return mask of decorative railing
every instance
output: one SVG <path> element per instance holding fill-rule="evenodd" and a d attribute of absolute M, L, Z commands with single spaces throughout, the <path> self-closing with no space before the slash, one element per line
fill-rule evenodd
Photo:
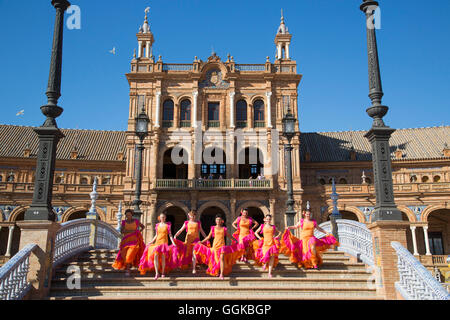
<path fill-rule="evenodd" d="M 163 64 L 163 71 L 192 71 L 193 69 L 193 65 L 191 64 Z"/>
<path fill-rule="evenodd" d="M 90 240 L 91 230 L 91 226 L 92 220 L 82 219 L 78 219 L 61 224 L 61 228 L 56 234 L 54 258 L 53 259 L 53 264 L 56 265 L 60 264 L 63 261 L 80 252 L 87 250 L 91 247 Z"/>
<path fill-rule="evenodd" d="M 169 120 L 163 120 L 162 123 L 162 127 L 165 128 L 171 128 L 173 125 L 173 121 Z"/>
<path fill-rule="evenodd" d="M 27 278 L 29 270 L 29 261 L 31 253 L 37 248 L 37 244 L 29 244 L 10 259 L 4 266 L 0 268 L 0 300 L 21 300 L 27 294 L 31 287 L 31 285 Z"/>
<path fill-rule="evenodd" d="M 95 223 L 96 223 L 95 246 L 95 248 L 102 249 L 109 249 L 113 250 L 118 248 L 118 240 L 121 236 L 119 232 L 111 226 L 105 222 L 96 219 Z"/>
<path fill-rule="evenodd" d="M 265 71 L 265 65 L 263 64 L 236 64 L 235 66 L 235 70 L 240 71 L 247 71 L 258 72 Z"/>
<path fill-rule="evenodd" d="M 236 127 L 239 128 L 243 128 L 247 127 L 247 121 L 236 121 Z"/>
<path fill-rule="evenodd" d="M 446 290 L 418 260 L 405 248 L 398 242 L 392 241 L 391 245 L 397 253 L 398 259 L 398 265 L 399 281 L 394 284 L 397 290 L 405 300 L 450 300 L 450 295 Z"/>
<path fill-rule="evenodd" d="M 269 189 L 273 188 L 273 180 L 269 179 L 264 179 L 260 180 L 254 179 L 198 179 L 195 180 L 191 179 L 156 179 L 156 188 L 159 189 L 175 190 L 176 189 L 182 190 L 197 189 L 221 189 L 225 190 L 240 189 L 246 190 L 259 189 Z"/>
<path fill-rule="evenodd" d="M 216 128 L 220 127 L 220 121 L 215 121 L 216 120 L 212 121 L 208 121 L 208 127 L 212 128 Z"/>
<path fill-rule="evenodd" d="M 189 120 L 181 120 L 180 123 L 180 127 L 182 128 L 191 127 L 191 121 Z"/>
<path fill-rule="evenodd" d="M 254 127 L 257 128 L 265 127 L 265 122 L 264 120 L 262 121 L 254 121 Z"/>
<path fill-rule="evenodd" d="M 79 219 L 71 221 L 62 224 L 56 235 L 54 256 L 53 261 L 53 265 L 56 266 L 71 257 L 79 253 L 93 248 L 106 249 L 116 249 L 120 234 L 112 227 L 106 223 L 98 220 L 86 219 Z"/>
<path fill-rule="evenodd" d="M 339 243 L 339 249 L 358 258 L 366 264 L 370 266 L 374 266 L 372 235 L 364 223 L 362 223 L 350 220 L 340 219 L 335 220 L 337 224 Z M 319 225 L 320 227 L 331 234 L 331 221 L 327 221 Z M 319 238 L 325 236 L 318 231 L 315 231 L 315 236 Z"/>

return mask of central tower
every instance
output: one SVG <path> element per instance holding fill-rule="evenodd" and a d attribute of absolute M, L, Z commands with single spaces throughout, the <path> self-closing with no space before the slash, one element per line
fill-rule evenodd
<path fill-rule="evenodd" d="M 301 77 L 297 72 L 297 63 L 290 58 L 290 42 L 292 35 L 288 33 L 283 16 L 275 37 L 278 55 L 273 63 L 268 58 L 261 64 L 238 64 L 230 53 L 225 60 L 213 53 L 204 61 L 196 56 L 191 63 L 165 63 L 162 56 L 153 57 L 154 37 L 150 30 L 147 9 L 144 22 L 137 36 L 139 53 L 131 60 L 131 71 L 126 75 L 130 88 L 130 97 L 127 144 L 127 167 L 124 191 L 126 205 L 131 205 L 135 184 L 135 162 L 137 138 L 134 134 L 137 116 L 143 107 L 150 119 L 149 135 L 144 142 L 141 207 L 146 228 L 146 240 L 152 235 L 157 216 L 162 212 L 166 212 L 176 231 L 185 219 L 188 210 L 196 210 L 206 231 L 217 213 L 222 214 L 229 228 L 243 208 L 248 208 L 250 215 L 261 222 L 264 215 L 271 213 L 275 223 L 281 227 L 285 225 L 286 181 L 285 177 L 282 129 L 282 119 L 289 105 L 297 120 L 297 92 Z M 301 206 L 300 155 L 298 121 L 297 131 L 293 141 L 292 163 L 296 206 Z"/>

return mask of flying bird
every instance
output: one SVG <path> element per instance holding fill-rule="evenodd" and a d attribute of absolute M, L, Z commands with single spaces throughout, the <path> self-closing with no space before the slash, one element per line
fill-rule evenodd
<path fill-rule="evenodd" d="M 113 49 L 108 52 L 112 53 L 114 56 L 116 53 L 116 49 L 114 46 Z"/>
<path fill-rule="evenodd" d="M 16 116 L 19 116 L 24 115 L 24 110 L 20 110 L 20 111 L 16 113 Z"/>

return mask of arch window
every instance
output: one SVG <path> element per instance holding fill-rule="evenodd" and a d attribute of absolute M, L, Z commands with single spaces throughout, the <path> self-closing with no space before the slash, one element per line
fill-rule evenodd
<path fill-rule="evenodd" d="M 433 182 L 438 183 L 436 182 L 440 182 L 441 178 L 439 175 L 437 175 L 433 177 Z"/>
<path fill-rule="evenodd" d="M 80 184 L 85 185 L 89 184 L 88 179 L 87 177 L 81 177 L 80 182 Z"/>
<path fill-rule="evenodd" d="M 422 180 L 422 183 L 427 183 L 429 181 L 429 177 L 427 176 L 423 176 L 421 180 Z"/>
<path fill-rule="evenodd" d="M 236 104 L 236 123 L 238 128 L 248 127 L 247 126 L 247 102 L 244 100 L 239 100 Z"/>
<path fill-rule="evenodd" d="M 412 175 L 410 178 L 410 182 L 413 183 L 417 182 L 417 176 L 416 175 Z"/>
<path fill-rule="evenodd" d="M 347 184 L 347 180 L 345 178 L 341 178 L 339 181 L 339 184 Z"/>
<path fill-rule="evenodd" d="M 182 101 L 180 105 L 180 127 L 190 127 L 191 125 L 191 101 L 187 99 L 186 99 Z"/>
<path fill-rule="evenodd" d="M 256 100 L 254 103 L 253 107 L 254 111 L 254 127 L 263 127 L 265 126 L 264 109 L 264 102 L 261 100 Z"/>
<path fill-rule="evenodd" d="M 163 104 L 163 127 L 172 127 L 173 123 L 174 115 L 174 104 L 172 100 L 165 100 Z"/>

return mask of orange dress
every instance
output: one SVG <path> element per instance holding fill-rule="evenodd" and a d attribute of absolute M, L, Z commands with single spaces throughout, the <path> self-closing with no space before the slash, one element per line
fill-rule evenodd
<path fill-rule="evenodd" d="M 172 269 L 176 268 L 176 260 L 177 252 L 176 247 L 172 245 L 168 246 L 168 238 L 170 231 L 171 225 L 169 221 L 163 225 L 160 223 L 156 225 L 156 229 L 157 237 L 155 243 L 147 245 L 140 261 L 139 268 L 141 275 L 144 275 L 147 271 L 151 271 L 155 270 L 154 261 L 155 254 L 159 252 L 158 262 L 159 260 L 159 271 L 164 274 L 167 274 Z M 165 271 L 162 270 L 162 258 L 163 254 L 165 257 Z"/>
<path fill-rule="evenodd" d="M 301 234 L 299 239 L 294 236 L 287 229 L 283 234 L 281 242 L 281 247 L 280 251 L 286 255 L 290 256 L 290 261 L 298 264 L 299 267 L 304 267 L 307 269 L 317 267 L 323 264 L 321 253 L 331 247 L 339 245 L 336 239 L 333 235 L 328 235 L 320 239 L 319 239 L 314 236 L 314 231 L 318 223 L 314 220 L 307 221 L 303 219 L 300 220 Z M 311 250 L 314 244 L 316 248 L 315 253 Z"/>
<path fill-rule="evenodd" d="M 272 256 L 274 256 L 274 261 L 273 268 L 278 264 L 278 257 L 280 244 L 278 240 L 274 238 L 276 230 L 275 226 L 269 225 L 264 224 L 261 231 L 263 235 L 263 239 L 258 241 L 254 241 L 255 258 L 255 262 L 259 265 L 263 265 L 269 262 Z"/>
<path fill-rule="evenodd" d="M 239 257 L 241 253 L 238 249 L 237 243 L 233 243 L 230 247 L 225 245 L 225 236 L 227 229 L 226 227 L 218 228 L 213 226 L 211 229 L 212 235 L 214 238 L 212 249 L 204 245 L 199 242 L 195 245 L 194 250 L 198 262 L 208 265 L 207 273 L 213 276 L 218 276 L 220 272 L 220 257 L 222 253 L 224 256 L 224 263 L 223 274 L 226 275 L 230 274 L 233 266 Z"/>
<path fill-rule="evenodd" d="M 237 224 L 238 228 L 236 232 L 232 235 L 238 242 L 238 247 L 241 252 L 242 257 L 245 253 L 247 248 L 249 248 L 248 252 L 245 258 L 255 260 L 255 253 L 253 249 L 253 243 L 256 239 L 253 230 L 250 228 L 253 224 L 253 218 L 242 219 L 240 216 L 237 220 Z"/>
<path fill-rule="evenodd" d="M 131 265 L 135 267 L 139 267 L 139 262 L 145 246 L 142 235 L 139 229 L 139 221 L 134 218 L 130 224 L 125 220 L 122 221 L 122 227 L 126 232 L 126 234 L 121 241 L 116 259 L 112 266 L 115 270 L 122 270 L 126 268 L 126 265 Z"/>
<path fill-rule="evenodd" d="M 186 235 L 184 242 L 175 239 L 175 243 L 177 247 L 177 266 L 182 269 L 186 269 L 191 266 L 192 262 L 193 254 L 193 249 L 195 245 L 200 239 L 199 237 L 200 233 L 200 223 L 198 220 L 197 222 L 185 221 L 185 225 Z"/>

